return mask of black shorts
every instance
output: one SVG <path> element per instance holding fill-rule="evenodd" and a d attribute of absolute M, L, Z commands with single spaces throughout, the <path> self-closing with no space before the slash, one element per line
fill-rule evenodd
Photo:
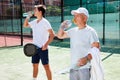
<path fill-rule="evenodd" d="M 40 59 L 42 63 L 44 65 L 45 65 L 49 63 L 48 53 L 48 49 L 46 50 L 42 50 L 42 48 L 40 48 L 36 51 L 38 52 L 33 56 L 32 57 L 32 63 L 39 63 Z"/>

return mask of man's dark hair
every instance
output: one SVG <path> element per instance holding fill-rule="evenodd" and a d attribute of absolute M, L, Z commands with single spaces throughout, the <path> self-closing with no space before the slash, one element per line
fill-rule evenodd
<path fill-rule="evenodd" d="M 42 11 L 42 15 L 44 15 L 46 10 L 46 7 L 43 5 L 36 5 L 36 6 L 38 10 L 38 11 Z"/>

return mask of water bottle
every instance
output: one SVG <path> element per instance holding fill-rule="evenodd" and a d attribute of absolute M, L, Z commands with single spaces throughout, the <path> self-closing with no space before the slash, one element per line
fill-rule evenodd
<path fill-rule="evenodd" d="M 29 11 L 25 13 L 23 13 L 23 17 L 32 16 L 34 13 L 34 11 Z"/>
<path fill-rule="evenodd" d="M 34 11 L 28 11 L 27 14 L 31 16 L 34 14 Z"/>
<path fill-rule="evenodd" d="M 68 28 L 72 25 L 72 21 L 70 20 L 66 20 L 66 28 Z"/>

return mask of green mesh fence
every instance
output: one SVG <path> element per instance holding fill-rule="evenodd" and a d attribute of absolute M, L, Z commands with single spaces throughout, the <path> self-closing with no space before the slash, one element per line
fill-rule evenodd
<path fill-rule="evenodd" d="M 101 45 L 105 46 L 116 47 L 120 48 L 120 1 L 118 0 L 64 0 L 64 19 L 71 19 L 74 17 L 72 16 L 71 15 L 71 10 L 72 10 L 76 9 L 81 6 L 87 8 L 89 12 L 90 16 L 88 22 L 88 24 L 96 30 L 100 39 L 100 41 Z M 75 26 L 74 24 L 73 26 Z M 114 45 L 116 46 L 113 46 Z"/>
<path fill-rule="evenodd" d="M 63 3 L 63 8 L 60 7 L 62 4 L 58 5 L 48 5 L 46 2 L 47 9 L 45 17 L 49 20 L 56 34 L 58 30 L 62 19 L 64 20 L 69 19 L 73 19 L 73 17 L 71 14 L 71 10 L 77 9 L 77 8 L 81 6 L 87 8 L 89 12 L 90 16 L 88 22 L 88 24 L 96 30 L 100 39 L 100 42 L 102 46 L 109 46 L 115 48 L 113 47 L 117 47 L 120 48 L 120 1 L 118 0 L 60 0 L 64 2 Z M 13 35 L 17 34 L 21 34 L 20 17 L 20 8 L 21 8 L 23 9 L 22 14 L 26 13 L 28 11 L 33 10 L 33 8 L 34 4 L 30 3 L 22 3 L 22 7 L 21 7 L 20 6 L 19 2 L 17 2 L 12 5 L 13 3 L 9 3 L 9 2 L 5 4 L 5 2 L 8 0 L 1 0 L 0 3 L 0 34 L 7 34 L 11 33 Z M 30 28 L 23 28 L 23 35 L 30 35 L 31 37 L 31 33 L 32 33 Z M 23 15 L 22 21 L 24 21 L 25 17 Z M 66 44 L 70 44 L 65 40 L 64 40 Z M 32 20 L 35 18 L 34 16 L 30 19 Z M 72 27 L 76 26 L 73 23 Z M 63 10 L 63 13 L 60 11 L 62 11 L 62 10 L 60 10 L 63 9 Z"/>

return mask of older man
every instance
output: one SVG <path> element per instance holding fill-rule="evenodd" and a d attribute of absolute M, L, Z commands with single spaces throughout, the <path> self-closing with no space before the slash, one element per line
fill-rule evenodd
<path fill-rule="evenodd" d="M 90 80 L 90 61 L 92 58 L 91 54 L 88 53 L 88 52 L 93 46 L 94 44 L 94 47 L 99 47 L 99 40 L 95 30 L 91 27 L 87 25 L 87 21 L 89 17 L 89 14 L 87 9 L 82 7 L 81 7 L 76 10 L 72 10 L 71 13 L 74 17 L 74 23 L 75 23 L 77 27 L 72 28 L 66 31 L 64 31 L 66 27 L 65 25 L 64 27 L 65 22 L 62 23 L 57 35 L 59 39 L 60 37 L 61 39 L 66 38 L 70 38 L 70 42 L 71 54 L 71 65 L 73 66 L 70 71 L 70 80 Z M 76 68 L 77 66 L 77 70 Z"/>

